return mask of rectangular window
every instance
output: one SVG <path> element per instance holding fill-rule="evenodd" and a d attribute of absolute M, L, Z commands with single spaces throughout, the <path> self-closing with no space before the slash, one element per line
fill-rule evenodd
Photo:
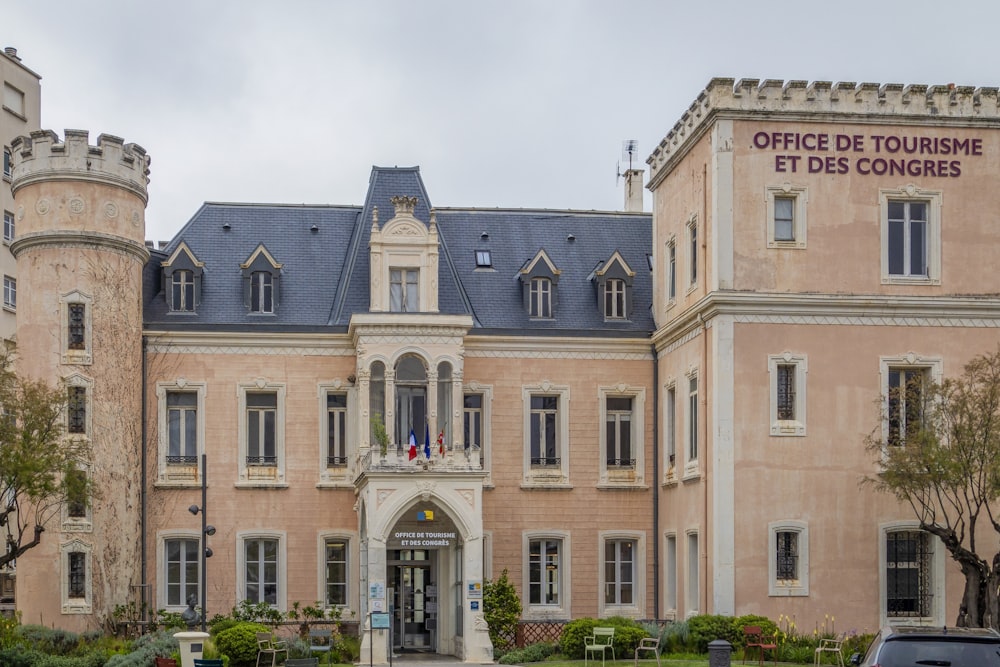
<path fill-rule="evenodd" d="M 777 364 L 777 416 L 778 420 L 790 421 L 796 419 L 795 410 L 795 386 L 796 366 L 793 364 Z"/>
<path fill-rule="evenodd" d="M 183 465 L 188 466 L 196 464 L 198 448 L 197 437 L 197 406 L 198 398 L 196 392 L 167 392 L 168 445 L 167 460 L 167 465 Z"/>
<path fill-rule="evenodd" d="M 86 434 L 86 419 L 87 403 L 86 387 L 78 386 L 72 386 L 68 388 L 67 431 L 73 434 Z"/>
<path fill-rule="evenodd" d="M 88 505 L 87 492 L 87 473 L 83 470 L 72 470 L 67 473 L 67 493 L 66 502 L 67 516 L 72 519 L 82 519 L 86 518 Z"/>
<path fill-rule="evenodd" d="M 491 250 L 475 250 L 476 260 L 476 264 L 477 268 L 488 268 L 492 266 L 491 255 Z"/>
<path fill-rule="evenodd" d="M 888 271 L 889 275 L 927 277 L 928 202 L 891 200 L 888 203 Z"/>
<path fill-rule="evenodd" d="M 341 467 L 347 465 L 347 395 L 343 393 L 329 393 L 327 397 L 327 467 Z"/>
<path fill-rule="evenodd" d="M 326 574 L 326 606 L 347 606 L 348 588 L 348 541 L 343 539 L 328 539 L 325 544 Z"/>
<path fill-rule="evenodd" d="M 795 236 L 794 214 L 795 204 L 795 199 L 792 197 L 774 197 L 774 241 L 795 241 Z"/>
<path fill-rule="evenodd" d="M 4 147 L 3 156 L 3 175 L 8 178 L 12 177 L 11 176 L 12 166 L 12 156 L 10 150 Z"/>
<path fill-rule="evenodd" d="M 547 278 L 532 278 L 530 285 L 530 296 L 529 315 L 533 317 L 548 318 L 552 317 L 551 294 L 551 280 Z"/>
<path fill-rule="evenodd" d="M 251 274 L 251 311 L 258 313 L 273 313 L 273 278 L 270 272 L 262 271 L 258 271 Z"/>
<path fill-rule="evenodd" d="M 779 531 L 775 533 L 776 539 L 776 578 L 779 584 L 788 584 L 799 580 L 798 532 L 790 531 Z"/>
<path fill-rule="evenodd" d="M 530 460 L 531 466 L 556 466 L 560 465 L 558 427 L 559 396 L 549 396 L 537 395 L 531 397 L 530 432 L 531 443 Z"/>
<path fill-rule="evenodd" d="M 624 280 L 618 279 L 608 279 L 605 285 L 605 317 L 609 319 L 621 319 L 626 317 L 625 308 L 626 286 Z"/>
<path fill-rule="evenodd" d="M 68 306 L 68 337 L 67 346 L 69 350 L 86 350 L 86 305 L 81 303 L 70 303 Z"/>
<path fill-rule="evenodd" d="M 670 386 L 667 390 L 665 400 L 665 439 L 668 470 L 676 465 L 676 386 Z"/>
<path fill-rule="evenodd" d="M 278 540 L 265 538 L 246 539 L 244 543 L 245 555 L 245 589 L 243 598 L 253 604 L 264 602 L 271 605 L 277 605 L 278 579 Z"/>
<path fill-rule="evenodd" d="M 4 304 L 5 308 L 16 309 L 16 279 L 9 276 L 4 276 Z"/>
<path fill-rule="evenodd" d="M 605 581 L 604 601 L 605 605 L 633 605 L 633 589 L 635 578 L 635 552 L 636 544 L 635 540 L 625 539 L 605 540 L 605 555 L 604 559 Z"/>
<path fill-rule="evenodd" d="M 277 466 L 276 443 L 276 431 L 277 397 L 276 393 L 251 393 L 246 394 L 247 416 L 247 466 Z"/>
<path fill-rule="evenodd" d="M 179 606 L 186 605 L 188 600 L 193 596 L 198 600 L 199 594 L 199 573 L 200 569 L 199 550 L 199 539 L 166 539 L 164 543 L 164 560 L 166 568 L 165 584 L 166 588 L 166 605 L 171 606 Z"/>
<path fill-rule="evenodd" d="M 390 312 L 419 312 L 418 269 L 390 269 Z"/>
<path fill-rule="evenodd" d="M 909 437 L 914 435 L 919 429 L 922 423 L 924 392 L 924 385 L 928 372 L 925 368 L 890 368 L 888 372 L 888 445 L 899 446 L 904 445 Z"/>
<path fill-rule="evenodd" d="M 676 610 L 677 606 L 677 540 L 675 535 L 668 535 L 666 539 L 665 560 L 665 607 L 669 610 Z"/>
<path fill-rule="evenodd" d="M 668 245 L 667 290 L 667 296 L 669 301 L 674 301 L 676 297 L 676 245 L 672 240 Z"/>
<path fill-rule="evenodd" d="M 469 393 L 463 396 L 463 410 L 464 418 L 463 423 L 465 448 L 470 449 L 474 452 L 478 451 L 481 466 L 483 462 L 483 394 Z"/>
<path fill-rule="evenodd" d="M 693 223 L 688 226 L 689 232 L 689 239 L 690 243 L 689 247 L 690 257 L 690 282 L 692 285 L 697 282 L 698 270 L 698 238 L 697 225 Z"/>
<path fill-rule="evenodd" d="M 70 552 L 67 554 L 68 562 L 68 597 L 72 599 L 84 599 L 86 596 L 86 562 L 87 554 L 84 552 Z"/>
<path fill-rule="evenodd" d="M 15 232 L 15 218 L 13 213 L 5 210 L 3 213 L 4 219 L 3 237 L 4 241 L 9 242 L 14 240 Z"/>
<path fill-rule="evenodd" d="M 689 533 L 687 536 L 687 555 L 686 553 L 687 567 L 686 600 L 687 614 L 689 615 L 697 613 L 700 607 L 700 571 L 699 538 L 697 533 Z"/>
<path fill-rule="evenodd" d="M 606 427 L 607 461 L 608 467 L 631 468 L 635 467 L 635 460 L 632 450 L 632 418 L 633 402 L 631 397 L 606 397 Z"/>
<path fill-rule="evenodd" d="M 698 381 L 697 377 L 690 377 L 689 382 L 688 433 L 688 461 L 694 461 L 698 459 L 699 440 L 698 405 Z"/>
<path fill-rule="evenodd" d="M 560 562 L 561 540 L 553 539 L 543 539 L 529 541 L 529 605 L 560 605 Z"/>
<path fill-rule="evenodd" d="M 195 309 L 195 290 L 193 272 L 189 270 L 178 270 L 173 272 L 172 277 L 172 298 L 171 307 L 172 311 L 193 312 Z"/>
<path fill-rule="evenodd" d="M 3 107 L 24 118 L 25 114 L 25 98 L 24 93 L 6 82 L 4 82 L 3 101 Z"/>
<path fill-rule="evenodd" d="M 913 617 L 930 617 L 932 597 L 932 552 L 930 535 L 922 531 L 894 531 L 886 534 L 886 588 L 887 614 L 890 618 Z"/>

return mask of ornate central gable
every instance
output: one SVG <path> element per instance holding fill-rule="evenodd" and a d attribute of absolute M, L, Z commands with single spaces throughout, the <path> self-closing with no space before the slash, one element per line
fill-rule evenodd
<path fill-rule="evenodd" d="M 438 236 L 435 211 L 431 209 L 429 225 L 413 216 L 418 198 L 407 196 L 394 196 L 391 200 L 395 210 L 394 217 L 380 227 L 377 208 L 373 209 L 370 247 L 370 312 L 411 312 L 438 313 Z"/>

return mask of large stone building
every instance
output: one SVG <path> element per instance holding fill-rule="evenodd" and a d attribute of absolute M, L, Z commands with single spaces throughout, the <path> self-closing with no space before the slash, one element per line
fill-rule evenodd
<path fill-rule="evenodd" d="M 86 511 L 66 516 L 19 565 L 18 594 L 25 621 L 91 628 L 115 606 L 140 596 L 156 608 L 182 610 L 188 597 L 204 595 L 209 616 L 246 599 L 288 610 L 296 603 L 339 606 L 365 624 L 368 612 L 391 612 L 395 646 L 486 661 L 492 652 L 481 615 L 480 583 L 506 569 L 522 595 L 525 620 L 561 620 L 588 615 L 680 620 L 699 613 L 786 615 L 808 630 L 828 619 L 860 630 L 897 617 L 936 623 L 952 619 L 962 589 L 959 573 L 936 540 L 917 530 L 910 510 L 858 484 L 878 468 L 862 441 L 880 423 L 879 399 L 908 378 L 958 373 L 966 359 L 997 346 L 998 284 L 972 267 L 992 264 L 1000 136 L 996 89 L 732 80 L 714 79 L 649 159 L 654 213 L 435 208 L 416 168 L 373 168 L 363 205 L 329 206 L 206 203 L 164 249 L 141 246 L 146 158 L 142 148 L 105 135 L 92 147 L 83 133 L 39 133 L 13 144 L 16 209 L 27 211 L 13 248 L 32 298 L 19 315 L 19 341 L 31 341 L 32 374 L 70 382 L 70 436 L 91 439 L 96 455 L 86 470 L 102 490 Z M 883 427 L 891 437 L 908 412 L 894 403 Z M 212 524 L 206 573 L 201 574 L 202 518 Z"/>

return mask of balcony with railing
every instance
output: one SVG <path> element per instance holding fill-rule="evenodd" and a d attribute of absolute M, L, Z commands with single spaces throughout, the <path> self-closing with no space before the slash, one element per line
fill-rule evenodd
<path fill-rule="evenodd" d="M 442 452 L 437 444 L 431 446 L 429 457 L 424 446 L 417 446 L 415 456 L 407 446 L 389 446 L 383 455 L 378 448 L 362 449 L 360 456 L 359 474 L 372 473 L 398 473 L 429 472 L 453 474 L 482 473 L 483 469 L 480 448 L 476 446 L 460 449 L 446 449 Z"/>

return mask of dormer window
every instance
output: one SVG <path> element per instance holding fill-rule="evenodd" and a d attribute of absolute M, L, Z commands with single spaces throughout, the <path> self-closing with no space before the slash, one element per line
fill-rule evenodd
<path fill-rule="evenodd" d="M 491 252 L 490 250 L 476 250 L 476 268 L 492 268 Z"/>
<path fill-rule="evenodd" d="M 260 244 L 241 266 L 243 279 L 244 301 L 245 305 L 252 314 L 270 315 L 275 313 L 279 302 L 280 271 L 283 265 L 276 261 L 263 244 Z"/>
<path fill-rule="evenodd" d="M 180 311 L 193 312 L 195 309 L 195 290 L 193 272 L 190 270 L 178 270 L 173 273 L 172 280 L 171 309 L 174 311 Z"/>
<path fill-rule="evenodd" d="M 597 295 L 597 305 L 603 312 L 605 320 L 628 320 L 633 308 L 632 304 L 633 298 L 632 289 L 635 274 L 619 252 L 615 251 L 607 261 L 600 262 L 590 277 L 594 284 Z"/>
<path fill-rule="evenodd" d="M 251 274 L 251 311 L 258 313 L 273 313 L 273 285 L 272 276 L 269 272 L 258 271 Z"/>
<path fill-rule="evenodd" d="M 625 284 L 624 280 L 618 279 L 611 279 L 606 281 L 605 286 L 605 317 L 609 319 L 621 319 L 625 318 Z"/>
<path fill-rule="evenodd" d="M 439 243 L 435 210 L 422 209 L 416 197 L 401 195 L 390 198 L 395 215 L 383 224 L 379 224 L 377 207 L 372 207 L 372 223 L 369 244 L 369 262 L 370 312 L 416 313 L 439 313 L 438 297 Z M 427 222 L 417 217 L 418 213 L 427 215 Z"/>
<path fill-rule="evenodd" d="M 193 253 L 186 243 L 181 242 L 168 259 L 161 264 L 164 273 L 165 295 L 170 311 L 176 313 L 195 313 L 200 302 L 204 263 L 197 260 Z"/>
<path fill-rule="evenodd" d="M 395 268 L 390 270 L 390 312 L 419 312 L 419 283 L 418 279 L 419 273 L 417 269 L 409 269 Z"/>
<path fill-rule="evenodd" d="M 534 278 L 531 280 L 530 295 L 529 314 L 531 317 L 552 318 L 552 281 L 547 278 Z"/>

